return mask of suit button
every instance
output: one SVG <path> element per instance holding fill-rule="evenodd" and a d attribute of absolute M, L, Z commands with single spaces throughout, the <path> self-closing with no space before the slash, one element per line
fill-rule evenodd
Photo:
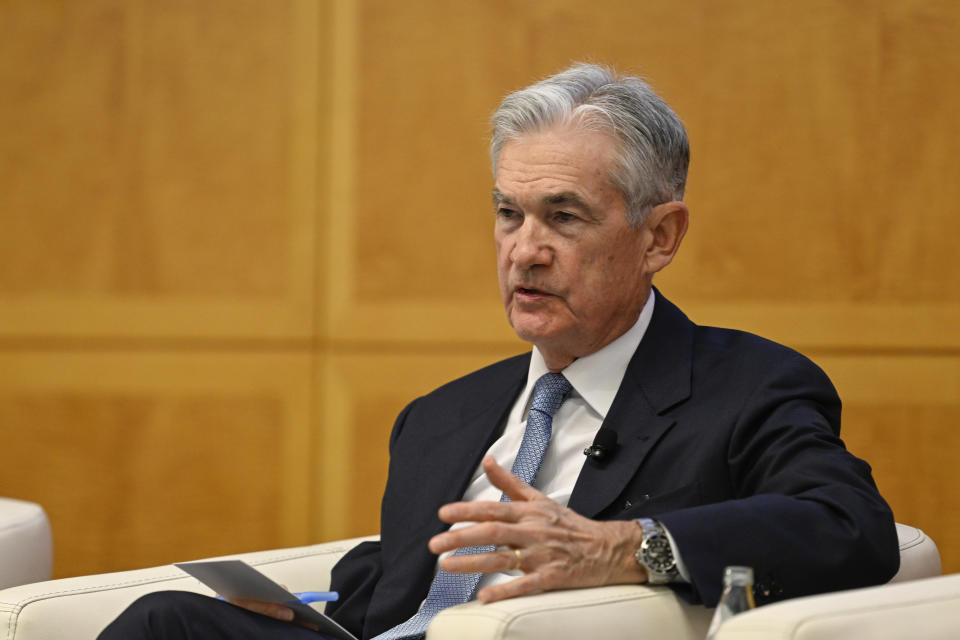
<path fill-rule="evenodd" d="M 754 596 L 759 599 L 768 599 L 771 595 L 771 587 L 767 583 L 763 582 L 759 582 L 754 585 L 753 592 L 754 590 Z"/>

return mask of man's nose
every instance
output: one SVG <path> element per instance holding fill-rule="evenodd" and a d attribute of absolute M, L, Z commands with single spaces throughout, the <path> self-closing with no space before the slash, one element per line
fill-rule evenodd
<path fill-rule="evenodd" d="M 528 268 L 533 266 L 549 264 L 552 260 L 552 251 L 547 241 L 545 230 L 535 221 L 528 218 L 516 232 L 514 237 L 515 243 L 510 254 L 510 258 L 515 265 L 521 268 Z"/>

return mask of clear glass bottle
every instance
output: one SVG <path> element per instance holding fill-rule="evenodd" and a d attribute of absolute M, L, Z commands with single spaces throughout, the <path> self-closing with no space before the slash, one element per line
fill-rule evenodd
<path fill-rule="evenodd" d="M 753 568 L 743 566 L 730 566 L 725 568 L 723 580 L 724 585 L 722 594 L 707 634 L 706 640 L 712 640 L 717 634 L 722 623 L 737 614 L 746 611 L 755 607 L 753 595 Z"/>

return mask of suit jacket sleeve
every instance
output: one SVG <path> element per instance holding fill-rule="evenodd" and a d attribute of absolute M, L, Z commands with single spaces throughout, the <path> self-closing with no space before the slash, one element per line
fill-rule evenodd
<path fill-rule="evenodd" d="M 365 619 L 371 596 L 382 573 L 381 556 L 381 546 L 379 541 L 368 541 L 362 543 L 344 555 L 334 567 L 331 574 L 331 589 L 342 595 L 340 600 L 326 604 L 325 613 L 358 638 L 362 637 Z"/>
<path fill-rule="evenodd" d="M 714 606 L 720 596 L 723 566 L 740 564 L 754 567 L 758 602 L 881 583 L 893 577 L 900 559 L 892 513 L 874 485 L 869 465 L 848 452 L 839 437 L 840 401 L 827 376 L 802 355 L 793 354 L 762 374 L 730 422 L 731 427 L 705 437 L 722 452 L 726 470 L 711 476 L 705 493 L 726 494 L 726 499 L 656 514 L 674 538 L 690 574 L 691 584 L 674 587 L 689 599 Z"/>
<path fill-rule="evenodd" d="M 355 547 L 342 557 L 331 571 L 331 590 L 337 591 L 341 595 L 340 600 L 326 604 L 325 613 L 358 638 L 363 637 L 368 611 L 376 588 L 383 574 L 382 546 L 380 541 L 366 541 Z M 391 451 L 396 440 L 414 403 L 412 402 L 397 416 L 390 438 L 390 447 Z"/>

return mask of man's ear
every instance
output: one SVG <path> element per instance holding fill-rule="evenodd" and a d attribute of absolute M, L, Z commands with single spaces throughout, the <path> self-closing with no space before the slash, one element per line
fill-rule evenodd
<path fill-rule="evenodd" d="M 648 213 L 647 219 L 643 222 L 651 235 L 651 241 L 645 252 L 645 262 L 651 274 L 659 271 L 669 265 L 678 250 L 689 224 L 689 210 L 683 201 L 672 201 L 655 206 Z"/>

